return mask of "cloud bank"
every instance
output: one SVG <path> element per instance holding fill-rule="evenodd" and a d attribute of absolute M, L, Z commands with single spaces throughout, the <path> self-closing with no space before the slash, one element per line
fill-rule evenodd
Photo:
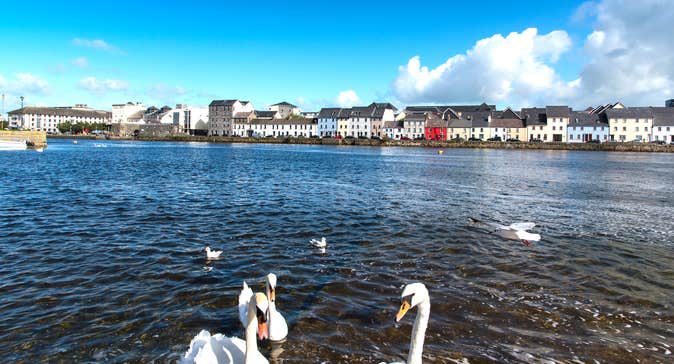
<path fill-rule="evenodd" d="M 81 79 L 78 83 L 79 87 L 83 89 L 93 93 L 100 94 L 106 93 L 112 91 L 122 91 L 128 89 L 128 82 L 121 80 L 108 79 L 104 80 L 100 80 L 95 77 L 87 77 Z"/>

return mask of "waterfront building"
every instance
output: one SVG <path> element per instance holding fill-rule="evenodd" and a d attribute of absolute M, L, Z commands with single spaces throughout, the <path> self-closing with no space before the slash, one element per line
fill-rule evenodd
<path fill-rule="evenodd" d="M 208 135 L 219 136 L 227 136 L 232 135 L 232 124 L 231 122 L 233 115 L 242 112 L 253 112 L 253 104 L 247 101 L 231 100 L 213 100 L 209 105 L 209 110 Z"/>
<path fill-rule="evenodd" d="M 388 121 L 384 122 L 384 137 L 395 140 L 399 140 L 403 137 L 404 125 L 404 120 L 394 120 L 392 121 Z"/>
<path fill-rule="evenodd" d="M 546 118 L 546 125 L 543 129 L 545 133 L 542 141 L 559 142 L 567 142 L 567 128 L 569 121 L 571 112 L 571 108 L 567 106 L 546 106 L 545 110 Z"/>
<path fill-rule="evenodd" d="M 520 114 L 521 118 L 524 120 L 527 130 L 528 141 L 544 141 L 547 136 L 544 131 L 547 124 L 547 117 L 545 112 L 545 108 L 522 108 Z"/>
<path fill-rule="evenodd" d="M 338 116 L 341 110 L 340 108 L 322 108 L 318 114 L 317 119 L 317 135 L 320 137 L 329 136 L 333 137 L 337 135 L 338 120 Z"/>
<path fill-rule="evenodd" d="M 181 131 L 190 135 L 208 135 L 208 117 L 209 107 L 178 105 L 175 112 L 182 116 L 182 120 L 178 117 L 182 130 Z M 175 120 L 175 113 L 174 118 Z"/>
<path fill-rule="evenodd" d="M 448 140 L 448 129 L 449 121 L 439 118 L 431 118 L 426 121 L 425 130 L 425 140 Z"/>
<path fill-rule="evenodd" d="M 405 118 L 403 122 L 404 129 L 403 130 L 403 138 L 413 139 L 424 138 L 425 140 L 425 133 L 426 123 L 429 117 L 426 111 L 422 113 L 408 113 Z"/>
<path fill-rule="evenodd" d="M 471 123 L 470 136 L 469 138 L 481 140 L 485 140 L 491 138 L 491 130 L 490 126 L 492 110 L 480 110 L 478 111 L 471 111 L 461 112 L 460 117 L 463 119 L 467 120 Z"/>
<path fill-rule="evenodd" d="M 668 99 L 670 100 L 666 100 L 665 105 L 667 107 L 674 107 L 674 99 Z"/>
<path fill-rule="evenodd" d="M 299 115 L 301 111 L 298 107 L 294 105 L 284 101 L 276 104 L 270 105 L 268 108 L 269 111 L 275 111 L 279 113 L 281 118 L 286 118 L 292 115 Z"/>
<path fill-rule="evenodd" d="M 232 135 L 235 136 L 245 137 L 249 137 L 253 136 L 253 131 L 250 126 L 251 121 L 256 118 L 256 112 L 252 111 L 248 111 L 244 112 L 239 112 L 232 116 Z M 273 120 L 273 117 L 269 118 L 262 118 L 262 120 Z M 278 111 L 271 111 L 268 113 L 274 113 L 278 114 Z"/>
<path fill-rule="evenodd" d="M 567 142 L 572 143 L 580 143 L 594 141 L 603 142 L 607 142 L 609 138 L 609 125 L 601 121 L 599 115 L 585 112 L 573 112 L 567 127 Z"/>
<path fill-rule="evenodd" d="M 637 142 L 650 142 L 652 137 L 653 115 L 651 107 L 627 107 L 625 108 L 613 108 L 605 111 L 605 116 L 608 122 L 610 128 L 609 137 L 611 141 L 628 142 L 636 141 Z"/>
<path fill-rule="evenodd" d="M 499 137 L 501 141 L 506 141 L 510 139 L 515 139 L 521 141 L 527 141 L 528 139 L 527 129 L 521 117 L 515 112 L 509 108 L 505 109 L 507 110 L 494 112 L 493 116 L 490 123 L 490 132 L 492 138 Z"/>
<path fill-rule="evenodd" d="M 350 109 L 348 125 L 348 135 L 357 138 L 383 137 L 383 126 L 384 122 L 394 120 L 395 118 L 394 112 L 396 109 L 389 103 L 373 103 L 367 106 L 357 106 Z"/>
<path fill-rule="evenodd" d="M 657 141 L 663 141 L 667 143 L 674 143 L 674 106 L 672 107 L 656 107 L 652 108 L 653 112 L 653 135 L 652 140 Z"/>
<path fill-rule="evenodd" d="M 243 133 L 237 132 L 240 136 L 264 138 L 265 137 L 279 137 L 308 138 L 317 135 L 317 124 L 315 119 L 301 118 L 291 118 L 287 119 L 253 119 L 243 127 Z"/>
<path fill-rule="evenodd" d="M 279 119 L 281 118 L 281 114 L 277 111 L 254 110 L 253 113 L 254 113 L 254 117 L 252 118 L 259 119 Z"/>
<path fill-rule="evenodd" d="M 124 104 L 112 104 L 112 113 L 111 122 L 119 124 L 127 123 L 131 123 L 137 121 L 138 114 L 146 109 L 143 104 L 139 102 L 135 103 L 131 102 L 128 102 Z"/>
<path fill-rule="evenodd" d="M 448 139 L 456 139 L 467 140 L 471 137 L 472 122 L 469 120 L 460 118 L 458 119 L 450 119 L 448 122 L 447 135 L 448 133 Z"/>
<path fill-rule="evenodd" d="M 110 124 L 111 118 L 111 112 L 92 109 L 83 104 L 76 104 L 75 106 L 59 107 L 44 107 L 28 106 L 8 112 L 10 127 L 19 129 L 37 131 L 43 131 L 49 133 L 59 133 L 58 126 L 63 123 L 67 122 L 74 123 L 93 123 Z"/>
<path fill-rule="evenodd" d="M 343 138 L 348 137 L 346 136 L 351 136 L 350 131 L 350 124 L 351 108 L 342 108 L 339 113 L 337 117 L 337 135 Z"/>

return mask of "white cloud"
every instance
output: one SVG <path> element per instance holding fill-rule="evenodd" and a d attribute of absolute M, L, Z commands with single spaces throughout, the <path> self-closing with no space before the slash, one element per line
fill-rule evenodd
<path fill-rule="evenodd" d="M 580 75 L 578 96 L 592 104 L 605 103 L 612 100 L 619 100 L 631 105 L 646 105 L 663 106 L 665 99 L 674 97 L 674 38 L 666 29 L 671 29 L 674 18 L 674 8 L 670 2 L 661 0 L 642 0 L 638 2 L 619 0 L 606 0 L 594 5 L 596 18 L 593 32 L 586 37 L 584 49 L 589 58 Z"/>
<path fill-rule="evenodd" d="M 152 97 L 162 98 L 175 96 L 178 95 L 183 95 L 187 93 L 186 89 L 180 86 L 170 86 L 162 83 L 158 83 L 149 87 L 147 90 L 148 95 Z"/>
<path fill-rule="evenodd" d="M 84 89 L 93 93 L 102 94 L 111 91 L 122 91 L 128 89 L 128 82 L 121 80 L 108 79 L 104 80 L 100 80 L 95 77 L 87 77 L 81 79 L 78 84 L 80 88 Z"/>
<path fill-rule="evenodd" d="M 72 64 L 78 67 L 83 68 L 88 67 L 88 59 L 85 57 L 79 57 L 75 59 L 73 59 Z"/>
<path fill-rule="evenodd" d="M 9 94 L 31 94 L 44 95 L 49 92 L 49 85 L 47 81 L 39 77 L 29 73 L 16 73 L 13 79 L 6 79 L 4 76 L 0 75 L 0 87 Z"/>
<path fill-rule="evenodd" d="M 336 99 L 337 103 L 340 107 L 350 107 L 354 105 L 360 101 L 360 98 L 359 98 L 354 90 L 346 90 L 341 92 L 340 92 Z"/>
<path fill-rule="evenodd" d="M 93 40 L 78 38 L 74 38 L 71 43 L 76 46 L 84 47 L 92 49 L 104 51 L 112 53 L 125 54 L 125 53 L 117 47 L 112 45 L 101 39 L 93 39 Z"/>
<path fill-rule="evenodd" d="M 431 102 L 435 103 L 452 102 L 504 102 L 528 104 L 565 89 L 569 86 L 562 81 L 552 66 L 562 54 L 571 48 L 571 40 L 565 31 L 554 31 L 540 36 L 536 28 L 529 28 L 520 33 L 513 32 L 505 37 L 499 34 L 480 40 L 466 53 L 452 56 L 444 63 L 433 69 L 421 65 L 420 57 L 416 56 L 410 59 L 406 66 L 400 66 L 398 76 L 393 84 L 393 91 L 396 97 L 405 102 Z"/>
<path fill-rule="evenodd" d="M 630 105 L 662 105 L 665 99 L 674 97 L 674 39 L 668 31 L 674 19 L 674 8 L 668 0 L 644 0 L 637 2 L 622 0 L 604 0 L 599 2 L 588 2 L 581 5 L 572 17 L 576 22 L 594 19 L 593 29 L 587 36 L 581 49 L 580 43 L 576 48 L 585 54 L 586 58 L 577 75 L 562 79 L 557 69 L 559 58 L 572 49 L 572 42 L 564 29 L 542 34 L 532 28 L 519 33 L 511 33 L 505 37 L 499 34 L 481 40 L 463 54 L 454 55 L 433 69 L 423 65 L 419 56 L 412 57 L 405 66 L 400 66 L 397 78 L 393 82 L 392 91 L 396 98 L 408 103 L 491 102 L 516 106 L 543 105 L 566 103 L 577 108 L 620 101 Z"/>

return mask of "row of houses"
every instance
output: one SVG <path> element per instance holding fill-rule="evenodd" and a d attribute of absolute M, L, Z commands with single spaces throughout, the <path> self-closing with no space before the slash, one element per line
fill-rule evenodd
<path fill-rule="evenodd" d="M 164 106 L 159 108 L 131 102 L 112 105 L 112 112 L 92 109 L 80 104 L 70 107 L 26 107 L 9 112 L 9 125 L 13 128 L 58 132 L 58 125 L 66 121 L 74 123 L 82 122 L 132 126 L 115 130 L 141 129 L 145 126 L 165 126 L 166 133 L 179 134 L 250 137 L 301 137 L 370 138 L 444 140 L 508 140 L 575 143 L 584 142 L 674 142 L 674 102 L 668 100 L 665 107 L 627 107 L 619 102 L 577 111 L 567 106 L 551 106 L 530 108 L 497 110 L 495 106 L 484 103 L 479 105 L 409 106 L 400 111 L 390 103 L 374 103 L 346 108 L 322 108 L 318 113 L 302 112 L 297 106 L 284 102 L 268 106 L 266 110 L 256 110 L 250 101 L 230 100 L 214 100 L 206 107 L 179 104 L 174 107 Z"/>

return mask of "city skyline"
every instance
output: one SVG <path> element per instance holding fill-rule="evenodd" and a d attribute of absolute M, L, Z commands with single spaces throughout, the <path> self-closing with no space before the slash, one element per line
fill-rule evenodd
<path fill-rule="evenodd" d="M 6 56 L 0 60 L 0 91 L 7 95 L 5 112 L 20 107 L 19 96 L 25 96 L 25 105 L 70 105 L 81 102 L 107 111 L 114 102 L 138 101 L 157 106 L 181 103 L 207 105 L 212 99 L 233 98 L 249 99 L 261 107 L 285 100 L 312 112 L 327 106 L 351 106 L 380 100 L 398 105 L 494 102 L 499 108 L 559 104 L 567 104 L 577 108 L 617 101 L 628 104 L 660 106 L 664 100 L 674 97 L 674 44 L 664 31 L 674 12 L 664 1 L 644 1 L 637 4 L 610 0 L 599 2 L 552 4 L 525 2 L 509 5 L 490 2 L 462 5 L 426 3 L 413 8 L 403 3 L 358 4 L 258 3 L 254 5 L 193 3 L 188 7 L 175 3 L 137 4 L 117 1 L 114 7 L 76 3 L 54 5 L 40 2 L 3 5 L 7 19 L 4 29 Z"/>

